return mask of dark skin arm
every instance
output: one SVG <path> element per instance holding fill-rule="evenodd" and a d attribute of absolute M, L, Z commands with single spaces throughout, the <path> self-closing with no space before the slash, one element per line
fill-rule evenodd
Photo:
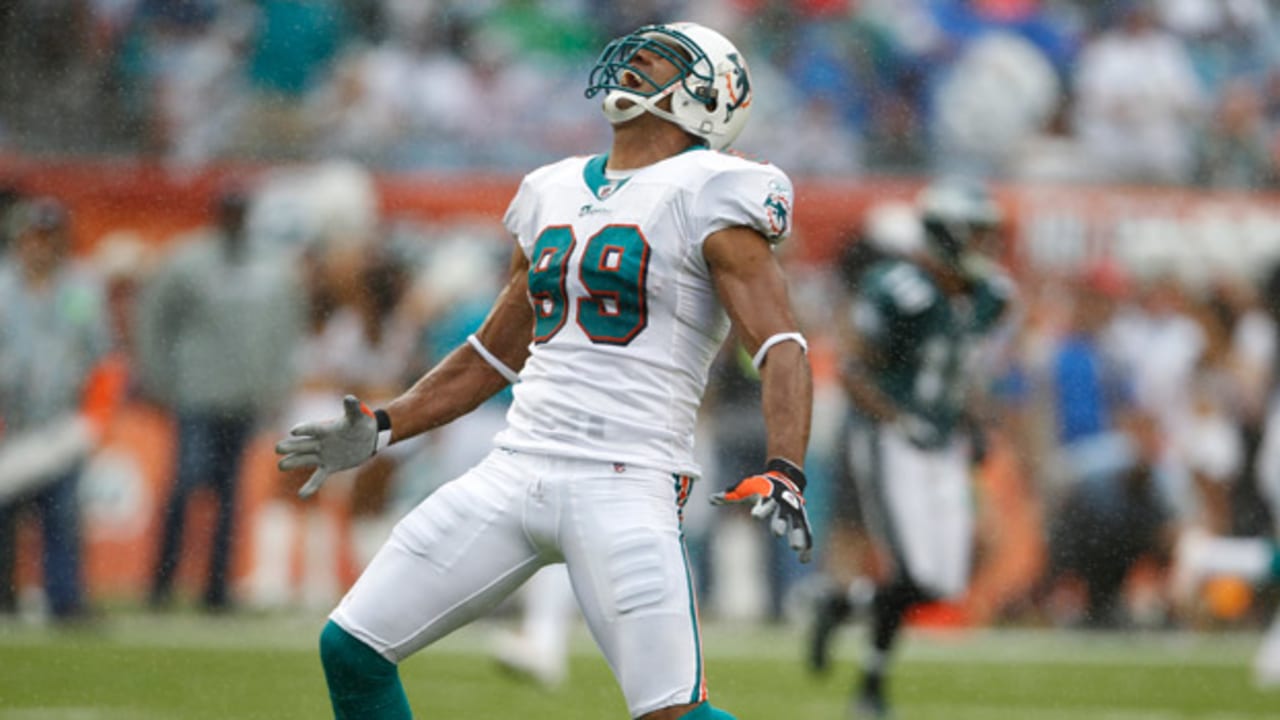
<path fill-rule="evenodd" d="M 463 344 L 450 353 L 411 387 L 388 404 L 385 409 L 391 419 L 392 440 L 396 441 L 423 433 L 445 424 L 469 412 L 509 384 L 506 378 L 494 368 L 469 344 Z M 517 373 L 528 357 L 534 319 L 527 295 L 528 260 L 518 248 L 513 251 L 506 284 L 476 335 L 486 349 Z"/>
<path fill-rule="evenodd" d="M 789 300 L 782 270 L 765 238 L 754 230 L 744 227 L 734 227 L 718 231 L 707 238 L 702 247 L 720 299 L 733 323 L 735 334 L 752 356 L 768 338 L 779 333 L 796 332 L 798 327 Z M 785 459 L 802 468 L 810 432 L 813 390 L 810 367 L 803 349 L 796 342 L 781 342 L 770 349 L 760 370 L 762 389 L 762 408 L 767 431 L 767 456 Z"/>
<path fill-rule="evenodd" d="M 789 303 L 784 276 L 765 238 L 755 231 L 743 226 L 718 231 L 705 239 L 703 252 L 710 268 L 719 299 L 733 322 L 735 335 L 753 356 L 765 340 L 778 333 L 795 332 L 797 325 Z M 760 371 L 762 386 L 762 409 L 766 425 L 768 457 L 781 457 L 802 468 L 810 430 L 812 399 L 812 382 L 809 364 L 801 346 L 794 342 L 784 342 L 772 346 Z M 657 710 L 643 716 L 638 720 L 678 720 L 694 709 L 697 704 L 681 704 Z"/>
<path fill-rule="evenodd" d="M 882 355 L 866 344 L 858 332 L 851 328 L 846 328 L 843 334 L 842 342 L 845 357 L 849 359 L 841 373 L 841 383 L 853 405 L 870 418 L 884 422 L 892 422 L 897 416 L 899 411 L 897 406 L 889 396 L 879 390 L 873 379 L 874 375 L 885 364 Z"/>

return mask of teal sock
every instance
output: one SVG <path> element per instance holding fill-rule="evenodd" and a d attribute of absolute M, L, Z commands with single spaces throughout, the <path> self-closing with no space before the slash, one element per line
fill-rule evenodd
<path fill-rule="evenodd" d="M 684 715 L 680 720 L 736 720 L 735 716 L 723 710 L 713 707 L 710 702 L 704 701 L 692 710 Z"/>
<path fill-rule="evenodd" d="M 320 655 L 336 720 L 411 720 L 412 714 L 395 665 L 330 620 L 320 635 Z"/>
<path fill-rule="evenodd" d="M 1272 561 L 1270 566 L 1271 578 L 1274 580 L 1280 580 L 1280 543 L 1273 543 L 1272 548 Z"/>

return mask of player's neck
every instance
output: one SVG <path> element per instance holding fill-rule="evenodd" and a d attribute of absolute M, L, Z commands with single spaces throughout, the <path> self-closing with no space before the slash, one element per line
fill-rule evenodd
<path fill-rule="evenodd" d="M 926 272 L 930 274 L 943 292 L 949 296 L 963 295 L 968 289 L 968 284 L 963 275 L 931 257 L 925 256 L 916 259 Z"/>
<path fill-rule="evenodd" d="M 614 128 L 614 137 L 607 164 L 608 170 L 629 170 L 645 167 L 683 152 L 696 143 L 694 139 L 677 126 L 650 116 L 642 117 Z"/>

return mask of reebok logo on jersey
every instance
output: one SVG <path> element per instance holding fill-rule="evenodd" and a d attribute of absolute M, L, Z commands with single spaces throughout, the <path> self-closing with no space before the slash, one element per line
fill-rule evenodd
<path fill-rule="evenodd" d="M 610 212 L 607 208 L 599 207 L 589 204 L 585 204 L 580 207 L 579 212 L 579 217 L 583 217 L 595 214 L 607 214 Z"/>

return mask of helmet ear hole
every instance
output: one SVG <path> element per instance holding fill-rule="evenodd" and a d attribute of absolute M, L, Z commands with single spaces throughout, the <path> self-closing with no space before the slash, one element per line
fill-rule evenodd
<path fill-rule="evenodd" d="M 700 87 L 693 93 L 694 97 L 703 103 L 709 112 L 715 112 L 718 107 L 718 91 L 705 85 Z"/>

